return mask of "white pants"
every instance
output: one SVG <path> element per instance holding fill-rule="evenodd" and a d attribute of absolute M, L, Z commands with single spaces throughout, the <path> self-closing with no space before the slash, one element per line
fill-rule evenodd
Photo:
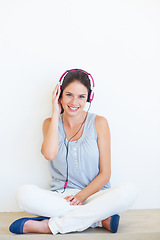
<path fill-rule="evenodd" d="M 135 201 L 137 197 L 137 193 L 134 185 L 128 183 L 124 183 L 115 186 L 109 189 L 103 190 L 96 193 L 89 197 L 82 203 L 84 205 L 72 206 L 63 198 L 70 195 L 74 195 L 81 190 L 75 189 L 66 189 L 64 193 L 60 193 L 63 191 L 55 192 L 51 191 L 40 188 L 34 185 L 23 185 L 18 188 L 16 195 L 17 200 L 21 208 L 25 211 L 32 214 L 42 216 L 50 217 L 49 222 L 49 227 L 53 234 L 61 233 L 65 233 L 78 231 L 82 231 L 90 227 L 102 227 L 101 221 L 115 214 L 123 212 L 132 206 Z"/>

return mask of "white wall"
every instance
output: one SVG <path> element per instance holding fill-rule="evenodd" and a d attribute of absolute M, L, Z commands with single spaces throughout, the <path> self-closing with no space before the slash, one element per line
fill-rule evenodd
<path fill-rule="evenodd" d="M 90 111 L 106 117 L 110 126 L 112 145 L 112 185 L 122 181 L 130 181 L 135 183 L 139 192 L 139 197 L 133 208 L 160 208 L 160 177 L 159 173 L 160 165 L 160 128 L 159 87 L 160 73 L 159 69 L 160 63 L 160 2 L 155 0 L 120 1 L 116 0 L 95 0 L 62 0 L 58 1 L 52 0 L 0 0 L 0 69 L 0 135 L 0 159 L 1 163 L 0 172 L 0 211 L 20 211 L 14 196 L 15 190 L 20 184 L 29 183 L 36 184 L 41 187 L 48 188 L 50 180 L 48 164 L 40 152 L 42 140 L 42 124 L 44 119 L 51 115 L 51 99 L 52 91 L 60 76 L 66 69 L 75 68 L 81 68 L 92 73 L 96 84 L 94 100 Z"/>

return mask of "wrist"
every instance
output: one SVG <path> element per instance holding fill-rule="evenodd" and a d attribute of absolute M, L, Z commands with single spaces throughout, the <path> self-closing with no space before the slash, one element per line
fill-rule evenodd
<path fill-rule="evenodd" d="M 61 113 L 56 112 L 52 113 L 52 114 L 51 118 L 56 119 L 54 118 L 59 118 L 60 114 Z"/>
<path fill-rule="evenodd" d="M 80 192 L 78 193 L 74 196 L 74 197 L 78 199 L 81 203 L 85 200 L 87 199 L 83 197 L 85 196 Z"/>

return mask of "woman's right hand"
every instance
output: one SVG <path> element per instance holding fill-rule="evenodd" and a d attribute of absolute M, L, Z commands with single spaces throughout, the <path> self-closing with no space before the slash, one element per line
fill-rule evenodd
<path fill-rule="evenodd" d="M 58 114 L 58 115 L 60 114 L 62 109 L 61 104 L 59 99 L 60 93 L 61 92 L 59 84 L 57 84 L 52 94 L 52 115 L 54 114 Z"/>

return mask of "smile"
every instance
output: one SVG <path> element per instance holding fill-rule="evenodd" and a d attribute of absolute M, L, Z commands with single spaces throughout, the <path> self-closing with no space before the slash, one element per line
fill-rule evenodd
<path fill-rule="evenodd" d="M 68 106 L 70 110 L 75 111 L 79 109 L 79 107 L 74 107 Z"/>

